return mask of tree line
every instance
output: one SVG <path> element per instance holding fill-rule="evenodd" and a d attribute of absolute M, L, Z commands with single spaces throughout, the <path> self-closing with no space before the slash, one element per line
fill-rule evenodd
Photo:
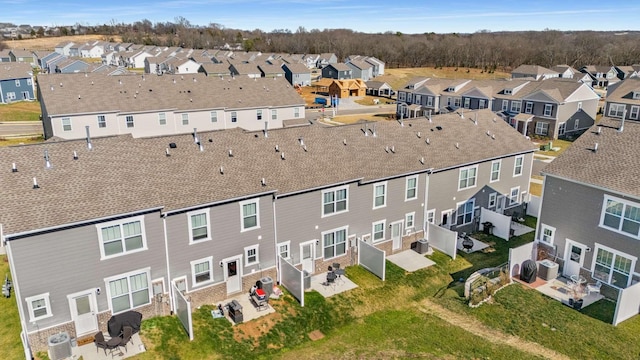
<path fill-rule="evenodd" d="M 555 30 L 508 32 L 492 32 L 484 30 L 469 34 L 450 33 L 446 34 L 427 33 L 421 34 L 404 34 L 399 32 L 363 33 L 347 29 L 307 29 L 300 27 L 294 31 L 279 28 L 268 33 L 261 30 L 242 30 L 226 28 L 222 24 L 211 23 L 206 26 L 194 26 L 186 18 L 178 17 L 172 22 L 152 22 L 146 19 L 129 24 L 115 23 L 92 26 L 77 24 L 72 27 L 62 27 L 65 31 L 58 31 L 58 35 L 75 34 L 103 34 L 108 39 L 114 35 L 120 35 L 123 42 L 149 45 L 172 46 L 200 49 L 218 48 L 226 44 L 233 46 L 239 45 L 247 51 L 308 54 L 335 53 L 340 60 L 354 54 L 374 56 L 386 62 L 388 67 L 444 67 L 479 68 L 488 71 L 508 71 L 522 64 L 534 64 L 546 67 L 563 64 L 579 68 L 585 65 L 631 65 L 640 62 L 640 32 L 628 32 L 622 33 L 587 31 L 561 31 Z"/>

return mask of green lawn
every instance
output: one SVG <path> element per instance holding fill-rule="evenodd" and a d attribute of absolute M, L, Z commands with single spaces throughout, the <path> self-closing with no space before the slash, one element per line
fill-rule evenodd
<path fill-rule="evenodd" d="M 21 329 L 15 295 L 12 289 L 11 298 L 0 297 L 0 325 L 0 350 L 3 359 L 17 359 L 24 358 L 24 354 L 20 337 Z M 4 281 L 5 275 L 9 274 L 9 266 L 6 255 L 0 255 L 0 273 L 2 284 Z"/>
<path fill-rule="evenodd" d="M 537 154 L 545 155 L 550 156 L 558 156 L 566 150 L 572 143 L 572 141 L 564 140 L 557 139 L 552 141 L 552 146 L 555 148 L 560 148 L 556 151 L 550 150 L 549 151 L 545 151 L 539 150 L 535 152 L 534 157 L 536 153 Z M 541 145 L 543 144 L 547 144 L 550 140 L 543 141 L 541 140 L 537 141 L 535 140 L 533 141 Z"/>
<path fill-rule="evenodd" d="M 36 101 L 22 101 L 9 104 L 0 104 L 0 122 L 15 121 L 39 121 L 41 113 L 40 103 Z"/>
<path fill-rule="evenodd" d="M 43 137 L 39 136 L 40 137 L 24 138 L 10 138 L 6 139 L 4 138 L 0 138 L 0 146 L 7 146 L 18 145 L 36 143 L 45 141 Z"/>

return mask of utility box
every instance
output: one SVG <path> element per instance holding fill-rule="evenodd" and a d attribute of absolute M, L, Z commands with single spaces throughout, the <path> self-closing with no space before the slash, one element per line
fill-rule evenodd
<path fill-rule="evenodd" d="M 63 332 L 56 334 L 52 335 L 48 338 L 48 342 L 49 356 L 51 360 L 61 360 L 69 358 L 72 356 L 71 342 L 71 338 L 67 332 Z"/>
<path fill-rule="evenodd" d="M 271 277 L 267 276 L 260 279 L 260 282 L 262 286 L 261 288 L 265 291 L 267 299 L 268 298 L 269 298 L 273 291 L 273 280 Z"/>
<path fill-rule="evenodd" d="M 429 249 L 429 245 L 428 240 L 424 239 L 419 239 L 416 244 L 415 251 L 419 253 L 420 254 L 424 254 L 428 253 Z"/>
<path fill-rule="evenodd" d="M 556 263 L 548 259 L 539 262 L 538 272 L 538 276 L 544 280 L 547 281 L 555 279 L 558 275 L 559 265 Z"/>

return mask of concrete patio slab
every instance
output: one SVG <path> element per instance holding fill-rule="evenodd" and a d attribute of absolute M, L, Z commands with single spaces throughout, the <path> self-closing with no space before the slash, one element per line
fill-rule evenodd
<path fill-rule="evenodd" d="M 413 250 L 407 250 L 388 256 L 387 255 L 387 260 L 391 261 L 391 262 L 409 272 L 413 272 L 433 265 L 436 263 L 431 260 Z"/>
<path fill-rule="evenodd" d="M 146 351 L 145 347 L 140 338 L 138 332 L 132 336 L 132 343 L 129 343 L 126 348 L 122 347 L 119 349 L 114 350 L 112 354 L 108 351 L 106 352 L 102 349 L 97 349 L 94 343 L 89 343 L 85 345 L 72 347 L 72 355 L 71 359 L 95 360 L 114 359 L 125 359 L 137 355 Z"/>
<path fill-rule="evenodd" d="M 275 309 L 271 305 L 267 305 L 266 308 L 258 309 L 250 299 L 248 292 L 243 292 L 242 294 L 238 294 L 223 301 L 221 303 L 223 307 L 227 304 L 234 300 L 236 300 L 242 307 L 243 318 L 243 322 L 248 322 L 275 312 Z M 225 318 L 233 324 L 235 324 L 231 319 L 226 310 L 225 311 Z"/>
<path fill-rule="evenodd" d="M 518 222 L 512 221 L 511 223 L 511 227 L 514 231 L 514 236 L 519 236 L 534 231 L 534 229 L 523 224 Z"/>
<path fill-rule="evenodd" d="M 571 281 L 563 277 L 559 277 L 550 281 L 546 281 L 538 277 L 534 283 L 539 285 L 534 287 L 538 291 L 566 305 L 570 304 L 568 300 L 576 295 L 583 300 L 583 308 L 588 306 L 605 297 L 600 294 L 596 293 L 587 294 L 583 288 L 574 293 L 574 289 Z M 529 285 L 520 281 L 522 283 L 526 286 Z"/>
<path fill-rule="evenodd" d="M 311 286 L 310 290 L 314 290 L 321 294 L 325 298 L 347 291 L 357 288 L 358 286 L 345 276 L 338 277 L 333 285 L 326 282 L 327 273 L 321 273 L 315 275 L 311 277 Z"/>
<path fill-rule="evenodd" d="M 466 253 L 470 253 L 483 250 L 484 249 L 488 247 L 489 247 L 489 245 L 483 242 L 482 242 L 470 237 L 470 238 L 473 242 L 473 247 L 470 249 L 465 249 L 462 245 L 462 243 L 464 239 L 460 237 L 458 237 L 457 242 L 457 249 Z"/>

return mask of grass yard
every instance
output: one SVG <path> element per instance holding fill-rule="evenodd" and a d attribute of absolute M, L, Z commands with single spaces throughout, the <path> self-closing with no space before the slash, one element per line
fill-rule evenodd
<path fill-rule="evenodd" d="M 21 101 L 8 104 L 0 104 L 0 122 L 17 121 L 40 121 L 41 110 L 40 107 L 40 103 L 36 101 Z"/>
<path fill-rule="evenodd" d="M 5 41 L 5 44 L 10 48 L 22 48 L 32 50 L 48 50 L 53 51 L 56 45 L 65 41 L 70 41 L 76 43 L 82 43 L 96 41 L 96 40 L 105 41 L 121 42 L 121 37 L 118 35 L 109 36 L 101 35 L 74 35 L 70 36 L 52 37 L 47 36 L 40 38 L 17 40 L 13 40 Z"/>
<path fill-rule="evenodd" d="M 529 188 L 529 193 L 532 195 L 538 196 L 542 196 L 542 184 L 534 183 L 530 183 Z"/>
<path fill-rule="evenodd" d="M 7 146 L 18 145 L 36 143 L 43 142 L 44 138 L 40 136 L 41 137 L 25 138 L 7 138 L 9 139 L 0 138 L 0 147 L 3 146 Z"/>
<path fill-rule="evenodd" d="M 570 146 L 571 146 L 572 142 L 567 140 L 562 140 L 558 139 L 552 141 L 552 145 L 555 149 L 555 147 L 559 147 L 558 151 L 552 151 L 554 150 L 547 151 L 536 150 L 535 154 L 538 154 L 550 156 L 558 156 L 562 153 Z M 550 141 L 538 141 L 534 140 L 532 141 L 538 145 L 542 145 L 547 143 Z"/>
<path fill-rule="evenodd" d="M 15 295 L 12 289 L 11 298 L 0 297 L 0 325 L 0 350 L 3 359 L 17 359 L 24 358 L 24 353 L 22 347 L 20 336 L 21 329 Z M 9 265 L 6 255 L 0 255 L 0 280 L 3 284 L 6 273 L 9 274 Z"/>
<path fill-rule="evenodd" d="M 468 79 L 476 80 L 487 79 L 503 79 L 512 77 L 509 73 L 497 72 L 492 73 L 484 72 L 480 69 L 452 68 L 440 68 L 436 69 L 432 67 L 425 67 L 421 68 L 385 68 L 385 74 L 377 77 L 373 80 L 386 82 L 390 85 L 392 89 L 396 90 L 402 87 L 410 78 L 421 76 L 433 78 Z"/>

